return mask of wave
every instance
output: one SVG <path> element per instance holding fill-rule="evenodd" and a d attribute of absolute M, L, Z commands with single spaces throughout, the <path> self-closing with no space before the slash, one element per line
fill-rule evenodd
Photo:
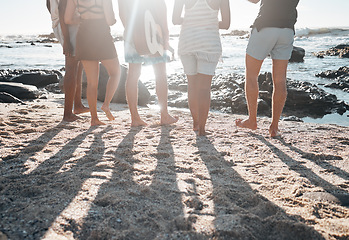
<path fill-rule="evenodd" d="M 324 27 L 326 28 L 302 28 L 296 29 L 296 34 L 294 34 L 298 37 L 304 37 L 320 35 L 333 35 L 337 36 L 344 35 L 348 35 L 349 33 L 349 27 L 345 28 L 330 28 Z"/>

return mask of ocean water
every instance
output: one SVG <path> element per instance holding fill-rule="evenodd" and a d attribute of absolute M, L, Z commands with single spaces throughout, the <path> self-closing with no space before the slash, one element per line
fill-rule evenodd
<path fill-rule="evenodd" d="M 349 28 L 344 28 L 338 29 L 334 28 L 306 29 L 297 29 L 294 45 L 306 49 L 305 61 L 302 63 L 290 63 L 288 69 L 288 78 L 301 81 L 306 81 L 315 84 L 329 93 L 336 95 L 338 99 L 349 103 L 349 94 L 343 91 L 323 87 L 323 85 L 331 82 L 332 80 L 315 77 L 315 74 L 328 70 L 336 70 L 340 67 L 345 66 L 349 66 L 349 58 L 332 57 L 328 56 L 322 59 L 315 57 L 312 53 L 326 50 L 340 44 L 349 44 Z M 36 40 L 43 40 L 37 35 L 24 36 L 18 35 L 13 36 L 0 36 L 0 69 L 61 69 L 64 65 L 64 57 L 62 54 L 62 47 L 57 43 L 37 43 Z M 219 74 L 233 73 L 244 74 L 245 69 L 244 62 L 245 51 L 248 41 L 247 36 L 240 36 L 224 35 L 222 37 L 223 53 L 222 58 L 217 67 L 216 73 Z M 330 114 L 318 119 L 304 118 L 304 122 L 327 123 L 349 126 L 349 110 L 342 115 L 336 114 Z M 168 74 L 183 72 L 181 62 L 176 54 L 175 59 L 166 65 Z M 152 81 L 154 77 L 152 67 L 146 65 L 142 70 L 141 81 Z M 123 42 L 118 40 L 115 44 L 118 52 L 120 63 L 124 64 Z M 267 58 L 262 67 L 261 72 L 271 72 L 271 59 Z M 176 50 L 178 43 L 178 36 L 172 36 L 170 40 L 170 45 Z"/>

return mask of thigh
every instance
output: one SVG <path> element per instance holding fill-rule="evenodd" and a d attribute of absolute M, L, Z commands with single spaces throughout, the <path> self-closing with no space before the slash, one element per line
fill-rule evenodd
<path fill-rule="evenodd" d="M 119 73 L 120 66 L 119 63 L 118 58 L 112 58 L 114 59 L 110 59 L 101 61 L 101 62 L 106 69 L 109 75 L 109 76 L 113 76 Z"/>
<path fill-rule="evenodd" d="M 198 73 L 198 78 L 200 82 L 199 85 L 199 89 L 204 90 L 210 90 L 211 88 L 211 84 L 213 75 L 199 74 Z"/>
<path fill-rule="evenodd" d="M 71 56 L 65 56 L 65 72 L 68 74 L 76 74 L 79 61 L 78 60 L 77 61 L 75 57 Z"/>
<path fill-rule="evenodd" d="M 76 46 L 76 42 L 78 29 L 78 25 L 67 25 L 68 27 L 69 35 L 70 39 L 70 43 L 73 48 L 73 56 L 75 56 Z"/>
<path fill-rule="evenodd" d="M 246 65 L 246 80 L 249 80 L 250 78 L 257 79 L 258 76 L 262 65 L 263 64 L 263 60 L 259 60 L 247 54 L 246 55 L 245 63 Z"/>
<path fill-rule="evenodd" d="M 273 59 L 273 80 L 275 83 L 282 82 L 286 82 L 286 76 L 287 72 L 288 60 L 281 60 Z"/>
<path fill-rule="evenodd" d="M 127 82 L 139 81 L 138 80 L 141 74 L 141 65 L 142 67 L 141 63 L 129 63 L 129 67 L 127 75 Z"/>
<path fill-rule="evenodd" d="M 98 82 L 99 76 L 99 62 L 97 61 L 91 61 L 83 60 L 81 61 L 82 63 L 86 74 L 87 80 L 90 83 L 94 83 Z"/>
<path fill-rule="evenodd" d="M 162 62 L 164 63 L 158 63 L 153 65 L 154 73 L 157 80 L 160 79 L 165 79 L 167 78 L 166 67 L 166 63 Z"/>

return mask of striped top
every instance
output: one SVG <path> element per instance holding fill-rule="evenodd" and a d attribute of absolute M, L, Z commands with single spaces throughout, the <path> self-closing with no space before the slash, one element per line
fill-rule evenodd
<path fill-rule="evenodd" d="M 213 9 L 208 5 L 207 0 L 198 0 L 193 7 L 189 8 L 185 8 L 185 12 L 180 34 L 178 51 L 179 55 L 192 54 L 197 54 L 204 55 L 208 61 L 218 61 L 221 55 L 222 51 L 221 40 L 220 41 L 219 29 L 218 10 Z"/>

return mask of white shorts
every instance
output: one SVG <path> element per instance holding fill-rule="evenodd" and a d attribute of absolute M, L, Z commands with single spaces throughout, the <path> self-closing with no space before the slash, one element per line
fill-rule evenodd
<path fill-rule="evenodd" d="M 215 71 L 218 63 L 218 61 L 209 61 L 205 58 L 201 58 L 193 54 L 188 54 L 184 55 L 180 55 L 180 58 L 183 65 L 185 75 L 195 75 L 199 73 L 201 74 L 210 75 L 215 75 Z"/>
<path fill-rule="evenodd" d="M 70 42 L 73 48 L 73 56 L 75 56 L 76 42 L 76 38 L 78 30 L 78 25 L 67 25 L 69 33 L 70 38 Z M 64 37 L 59 23 L 53 30 L 55 36 L 62 46 L 63 46 L 64 42 Z"/>
<path fill-rule="evenodd" d="M 276 28 L 263 28 L 258 32 L 255 28 L 253 29 L 247 46 L 246 53 L 252 57 L 258 60 L 263 60 L 270 54 L 272 59 L 281 60 L 289 60 L 291 56 L 293 48 L 294 36 L 294 30 L 287 28 Z"/>

